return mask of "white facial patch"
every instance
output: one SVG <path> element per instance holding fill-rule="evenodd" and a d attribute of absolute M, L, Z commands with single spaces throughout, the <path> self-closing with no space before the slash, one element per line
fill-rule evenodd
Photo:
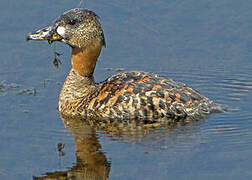
<path fill-rule="evenodd" d="M 61 26 L 60 25 L 57 29 L 57 33 L 61 36 L 64 37 L 65 33 L 65 28 Z"/>

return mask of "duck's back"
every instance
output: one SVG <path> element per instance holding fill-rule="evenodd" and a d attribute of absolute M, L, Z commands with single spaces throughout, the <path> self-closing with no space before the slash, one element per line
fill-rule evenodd
<path fill-rule="evenodd" d="M 161 118 L 178 119 L 185 118 L 200 119 L 210 114 L 214 110 L 220 108 L 210 100 L 191 88 L 182 83 L 176 82 L 168 78 L 161 77 L 155 74 L 142 72 L 129 72 L 125 73 L 120 73 L 97 85 L 97 90 L 89 99 L 91 100 L 85 108 L 85 114 L 94 114 L 95 116 L 102 117 L 125 119 L 157 119 Z"/>

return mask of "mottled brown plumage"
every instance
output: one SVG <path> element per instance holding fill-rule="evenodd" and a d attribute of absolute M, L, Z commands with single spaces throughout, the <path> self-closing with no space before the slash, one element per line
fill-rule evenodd
<path fill-rule="evenodd" d="M 140 72 L 130 72 L 120 73 L 98 84 L 93 83 L 93 81 L 88 78 L 86 79 L 80 76 L 72 69 L 66 80 L 61 92 L 59 104 L 59 108 L 62 113 L 70 115 L 79 115 L 92 117 L 125 119 L 145 119 L 154 120 L 162 118 L 171 119 L 191 118 L 196 119 L 204 117 L 210 114 L 212 110 L 218 107 L 210 100 L 191 88 L 182 83 L 176 82 L 171 79 L 165 78 L 152 73 Z"/>
<path fill-rule="evenodd" d="M 105 41 L 102 29 L 97 17 L 93 12 L 83 9 L 73 9 L 65 13 L 56 20 L 53 25 L 28 35 L 27 40 L 48 40 L 50 43 L 54 41 L 60 41 L 69 44 L 72 48 L 72 68 L 66 79 L 61 91 L 59 99 L 59 111 L 63 114 L 69 116 L 78 116 L 99 118 L 127 120 L 134 119 L 139 119 L 153 121 L 160 119 L 199 119 L 207 116 L 212 112 L 216 110 L 221 110 L 221 106 L 217 105 L 210 100 L 191 88 L 182 83 L 176 82 L 168 78 L 162 77 L 152 73 L 140 72 L 134 72 L 120 73 L 100 83 L 96 84 L 93 77 L 93 73 L 97 59 L 103 46 L 105 45 Z"/>

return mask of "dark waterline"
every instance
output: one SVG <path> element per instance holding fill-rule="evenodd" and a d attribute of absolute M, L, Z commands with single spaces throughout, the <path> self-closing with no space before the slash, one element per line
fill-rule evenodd
<path fill-rule="evenodd" d="M 122 69 L 126 71 L 136 70 L 153 72 L 185 83 L 193 87 L 214 101 L 228 107 L 228 111 L 220 114 L 215 114 L 207 119 L 198 122 L 167 128 L 157 128 L 144 132 L 138 132 L 122 135 L 105 133 L 102 129 L 95 131 L 86 124 L 80 124 L 63 123 L 57 110 L 58 95 L 65 77 L 70 68 L 70 51 L 67 46 L 56 43 L 57 52 L 64 53 L 60 57 L 62 64 L 57 70 L 53 65 L 53 47 L 45 43 L 25 43 L 25 35 L 32 30 L 43 27 L 51 22 L 66 10 L 77 6 L 80 2 L 66 1 L 53 2 L 48 0 L 38 1 L 11 0 L 7 2 L 0 2 L 0 40 L 0 55 L 1 59 L 0 74 L 0 141 L 0 179 L 29 179 L 59 174 L 63 177 L 68 173 L 76 175 L 74 169 L 81 174 L 78 168 L 87 162 L 86 170 L 93 177 L 103 173 L 113 179 L 250 179 L 252 175 L 251 167 L 252 147 L 252 111 L 251 106 L 252 96 L 252 68 L 251 13 L 252 3 L 248 0 L 237 1 L 233 0 L 207 1 L 199 2 L 195 0 L 185 1 L 174 0 L 170 1 L 161 0 L 153 1 L 111 1 L 105 2 L 100 0 L 84 2 L 84 7 L 93 10 L 100 16 L 108 47 L 103 50 L 95 72 L 95 77 L 98 82 Z M 86 156 L 75 151 L 89 148 L 91 143 L 90 153 L 97 152 L 94 156 Z M 92 166 L 93 159 L 100 159 L 99 163 Z M 100 170 L 96 172 L 92 171 L 93 166 Z"/>

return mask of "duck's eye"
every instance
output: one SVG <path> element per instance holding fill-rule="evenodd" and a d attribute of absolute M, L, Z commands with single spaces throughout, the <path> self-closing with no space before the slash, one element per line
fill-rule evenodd
<path fill-rule="evenodd" d="M 77 21 L 74 19 L 73 19 L 69 21 L 69 24 L 72 25 L 76 24 Z"/>

